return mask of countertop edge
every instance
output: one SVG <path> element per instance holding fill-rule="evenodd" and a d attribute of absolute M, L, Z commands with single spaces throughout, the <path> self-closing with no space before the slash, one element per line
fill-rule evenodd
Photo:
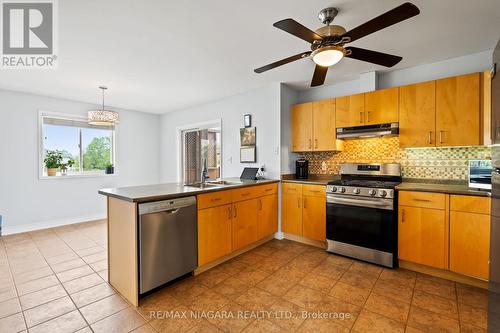
<path fill-rule="evenodd" d="M 491 197 L 491 193 L 487 191 L 482 191 L 468 188 L 466 185 L 461 188 L 452 188 L 455 187 L 462 187 L 461 185 L 449 185 L 437 184 L 415 183 L 404 183 L 404 182 L 394 188 L 398 191 L 405 191 L 424 192 L 439 193 L 461 195 L 475 196 L 486 197 Z"/>

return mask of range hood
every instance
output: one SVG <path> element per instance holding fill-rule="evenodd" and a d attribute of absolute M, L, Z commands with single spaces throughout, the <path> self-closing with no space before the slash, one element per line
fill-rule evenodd
<path fill-rule="evenodd" d="M 399 134 L 399 123 L 386 123 L 388 124 L 383 124 L 351 127 L 337 128 L 336 131 L 337 139 L 357 139 L 378 137 L 389 136 L 395 136 Z"/>

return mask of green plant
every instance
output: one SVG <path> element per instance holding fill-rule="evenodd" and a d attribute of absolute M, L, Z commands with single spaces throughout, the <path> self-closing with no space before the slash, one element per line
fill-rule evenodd
<path fill-rule="evenodd" d="M 67 159 L 69 160 L 65 163 L 60 163 L 60 166 L 61 170 L 66 170 L 69 168 L 67 167 L 72 167 L 75 163 L 76 162 L 72 159 Z"/>
<path fill-rule="evenodd" d="M 113 168 L 114 164 L 113 166 L 113 163 L 108 163 L 107 165 L 106 163 L 106 168 Z"/>
<path fill-rule="evenodd" d="M 62 151 L 56 150 L 47 150 L 44 161 L 45 165 L 48 169 L 55 169 L 60 167 L 63 159 L 63 156 Z"/>

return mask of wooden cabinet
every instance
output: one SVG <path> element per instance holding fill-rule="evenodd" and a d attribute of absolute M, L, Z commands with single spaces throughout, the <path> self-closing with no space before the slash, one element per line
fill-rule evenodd
<path fill-rule="evenodd" d="M 291 112 L 292 144 L 292 151 L 302 152 L 307 151 L 334 151 L 340 149 L 339 144 L 336 139 L 335 124 L 335 98 L 307 103 L 299 104 L 293 106 Z"/>
<path fill-rule="evenodd" d="M 480 145 L 480 74 L 478 73 L 471 74 L 436 80 L 436 116 L 437 146 L 449 146 Z"/>
<path fill-rule="evenodd" d="M 454 272 L 470 276 L 487 280 L 489 275 L 490 222 L 490 198 L 452 195 L 450 202 L 450 270 Z"/>
<path fill-rule="evenodd" d="M 272 235 L 278 231 L 278 198 L 277 194 L 271 194 L 273 195 L 268 195 L 258 198 L 257 228 L 258 232 L 258 240 L 266 237 Z"/>
<path fill-rule="evenodd" d="M 239 202 L 233 204 L 232 238 L 233 250 L 237 250 L 258 240 L 257 219 L 257 199 L 252 199 Z"/>
<path fill-rule="evenodd" d="M 282 190 L 282 228 L 283 232 L 320 241 L 326 241 L 326 197 L 325 187 L 321 185 L 313 185 L 284 183 Z"/>
<path fill-rule="evenodd" d="M 200 266 L 231 253 L 232 249 L 232 205 L 230 204 L 204 209 L 198 211 L 198 263 Z"/>
<path fill-rule="evenodd" d="M 447 268 L 448 244 L 447 240 L 448 234 L 447 214 L 448 198 L 447 194 L 436 193 L 403 191 L 399 193 L 398 222 L 398 255 L 399 259 L 405 260 L 442 269 Z"/>
<path fill-rule="evenodd" d="M 435 120 L 436 114 L 435 87 L 435 81 L 431 81 L 400 87 L 400 98 L 399 121 L 400 130 L 399 137 L 400 148 L 419 147 L 434 147 L 436 144 L 436 124 Z"/>
<path fill-rule="evenodd" d="M 365 99 L 364 94 L 355 94 L 355 95 L 340 97 L 336 98 L 336 106 L 335 127 L 339 128 L 344 127 L 349 127 L 360 126 L 364 125 L 365 121 Z"/>
<path fill-rule="evenodd" d="M 302 104 L 298 104 L 293 106 L 291 112 L 292 143 L 292 151 L 312 151 L 312 137 L 313 133 L 312 116 L 312 103 L 304 103 Z"/>
<path fill-rule="evenodd" d="M 384 89 L 366 93 L 364 94 L 365 98 L 365 125 L 371 125 L 389 123 L 397 123 L 399 118 L 399 87 L 394 88 Z"/>

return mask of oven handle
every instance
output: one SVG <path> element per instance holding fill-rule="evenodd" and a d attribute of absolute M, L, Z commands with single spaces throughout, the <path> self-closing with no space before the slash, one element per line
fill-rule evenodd
<path fill-rule="evenodd" d="M 354 206 L 383 209 L 388 210 L 393 210 L 393 201 L 387 201 L 383 202 L 371 200 L 363 200 L 347 198 L 343 198 L 334 196 L 327 196 L 327 203 L 340 204 Z"/>

